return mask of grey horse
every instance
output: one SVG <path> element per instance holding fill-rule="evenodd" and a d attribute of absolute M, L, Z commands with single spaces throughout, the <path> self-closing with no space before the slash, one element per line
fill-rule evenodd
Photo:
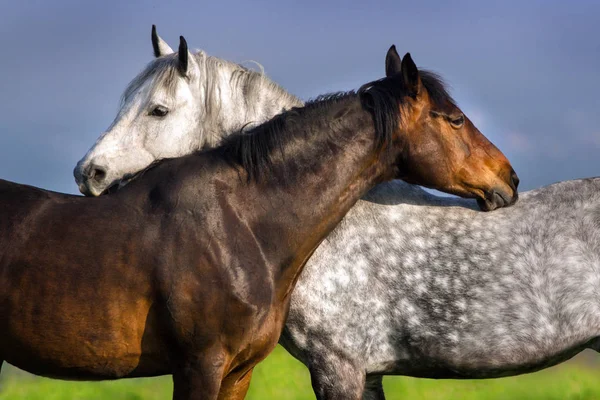
<path fill-rule="evenodd" d="M 383 374 L 435 378 L 488 378 L 515 375 L 545 368 L 564 361 L 586 348 L 600 350 L 600 178 L 563 182 L 520 194 L 520 199 L 513 207 L 488 213 L 477 212 L 475 201 L 437 197 L 420 188 L 398 181 L 380 185 L 357 203 L 311 257 L 294 292 L 289 316 L 280 341 L 288 351 L 310 368 L 313 385 L 319 399 L 339 398 L 350 399 L 367 399 L 384 399 L 381 381 Z"/>

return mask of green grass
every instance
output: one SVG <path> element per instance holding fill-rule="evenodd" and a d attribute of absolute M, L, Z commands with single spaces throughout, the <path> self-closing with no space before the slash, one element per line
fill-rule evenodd
<path fill-rule="evenodd" d="M 473 381 L 431 380 L 400 377 L 388 377 L 383 380 L 388 400 L 412 399 L 463 400 L 483 399 L 488 400 L 595 400 L 600 399 L 600 370 L 580 363 L 570 363 L 537 373 L 509 378 Z M 81 382 L 67 382 L 34 377 L 4 366 L 2 379 L 0 379 L 0 400 L 26 399 L 31 400 L 102 400 L 166 400 L 171 398 L 172 383 L 170 377 L 93 383 Z M 249 393 L 247 398 L 251 400 L 266 399 L 288 399 L 295 400 L 314 399 L 311 388 L 308 370 L 279 347 L 270 357 L 256 368 Z"/>

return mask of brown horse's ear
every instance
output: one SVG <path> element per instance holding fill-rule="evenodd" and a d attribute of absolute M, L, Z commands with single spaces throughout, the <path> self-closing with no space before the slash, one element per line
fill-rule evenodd
<path fill-rule="evenodd" d="M 401 59 L 396 49 L 395 45 L 392 45 L 389 49 L 386 56 L 385 66 L 386 76 L 388 77 L 392 76 L 401 72 Z"/>
<path fill-rule="evenodd" d="M 412 59 L 410 53 L 406 53 L 401 63 L 401 70 L 405 87 L 408 93 L 407 94 L 413 97 L 419 94 L 420 83 L 420 79 L 418 70 L 416 65 Z"/>
<path fill-rule="evenodd" d="M 184 37 L 180 35 L 180 43 L 178 53 L 179 66 L 179 70 L 183 77 L 187 75 L 188 65 L 188 53 L 189 55 L 187 43 Z"/>

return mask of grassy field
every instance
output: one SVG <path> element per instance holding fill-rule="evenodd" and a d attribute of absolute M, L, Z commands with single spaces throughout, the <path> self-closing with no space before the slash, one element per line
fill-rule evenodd
<path fill-rule="evenodd" d="M 388 400 L 424 399 L 447 400 L 472 400 L 476 399 L 493 400 L 507 399 L 512 400 L 600 400 L 600 370 L 580 362 L 571 362 L 557 367 L 533 374 L 510 378 L 480 381 L 439 381 L 398 377 L 386 377 L 384 383 Z M 31 400 L 102 400 L 166 400 L 171 398 L 172 383 L 170 377 L 92 383 L 66 382 L 34 377 L 5 366 L 0 381 L 0 400 L 26 399 Z M 286 399 L 297 400 L 314 399 L 311 389 L 308 371 L 281 348 L 277 348 L 275 352 L 256 369 L 248 397 L 252 400 L 265 399 Z"/>

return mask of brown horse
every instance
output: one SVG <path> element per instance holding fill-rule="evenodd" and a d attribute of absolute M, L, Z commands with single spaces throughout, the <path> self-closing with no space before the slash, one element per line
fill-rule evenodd
<path fill-rule="evenodd" d="M 517 178 L 508 161 L 473 125 L 456 106 L 434 74 L 419 72 L 408 53 L 402 61 L 392 46 L 386 60 L 387 78 L 363 86 L 360 91 L 328 96 L 281 115 L 243 135 L 228 137 L 220 147 L 182 158 L 161 161 L 119 192 L 98 198 L 84 198 L 56 193 L 0 180 L 0 359 L 33 373 L 56 378 L 93 380 L 173 374 L 175 399 L 244 398 L 253 367 L 275 347 L 287 315 L 291 290 L 311 253 L 360 197 L 378 182 L 398 178 L 464 196 L 477 197 L 482 208 L 490 209 L 511 204 L 517 199 Z"/>

